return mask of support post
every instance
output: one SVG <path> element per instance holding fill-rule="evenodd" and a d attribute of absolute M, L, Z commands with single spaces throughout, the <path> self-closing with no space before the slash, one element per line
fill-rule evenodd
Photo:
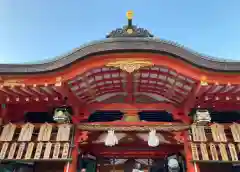
<path fill-rule="evenodd" d="M 72 161 L 67 163 L 66 164 L 64 167 L 64 172 L 77 172 L 78 155 L 78 142 L 77 142 L 79 135 L 79 130 L 76 129 L 74 136 L 74 139 L 73 144 L 75 144 L 71 146 L 75 146 L 72 149 L 71 155 Z"/>
<path fill-rule="evenodd" d="M 7 114 L 7 108 L 6 104 L 1 104 L 1 118 L 0 116 L 1 120 L 1 124 L 4 124 L 9 122 Z"/>
<path fill-rule="evenodd" d="M 184 149 L 185 155 L 186 165 L 187 171 L 185 172 L 200 172 L 200 169 L 196 163 L 191 162 L 192 158 L 192 153 L 190 147 L 189 140 L 189 136 L 188 131 L 185 131 L 184 136 Z"/>
<path fill-rule="evenodd" d="M 64 168 L 64 172 L 77 172 L 77 167 L 78 153 L 77 146 L 74 146 L 74 147 L 72 151 L 71 158 L 72 156 L 72 161 L 67 163 Z"/>

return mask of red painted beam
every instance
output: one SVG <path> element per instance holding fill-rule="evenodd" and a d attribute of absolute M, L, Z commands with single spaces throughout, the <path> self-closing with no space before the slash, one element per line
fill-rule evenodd
<path fill-rule="evenodd" d="M 172 104 L 168 103 L 163 103 L 153 103 L 149 104 L 137 103 L 130 104 L 126 103 L 114 103 L 110 104 L 100 103 L 94 103 L 90 104 L 85 107 L 85 110 L 93 112 L 97 110 L 115 110 L 126 111 L 124 110 L 133 111 L 141 111 L 145 110 L 166 111 L 172 114 L 174 119 L 183 121 L 184 123 L 188 123 L 191 121 L 189 117 L 185 115 L 182 112 L 180 108 L 178 108 Z M 88 118 L 88 116 L 85 116 L 85 118 Z M 89 114 L 90 116 L 90 113 Z"/>
<path fill-rule="evenodd" d="M 89 125 L 93 124 L 91 125 L 108 125 L 110 124 L 114 126 L 149 126 L 164 125 L 177 125 L 182 123 L 176 122 L 148 122 L 144 121 L 140 122 L 134 122 L 118 121 L 114 121 L 112 122 L 96 122 L 88 123 Z"/>
<path fill-rule="evenodd" d="M 136 110 L 140 111 L 147 110 L 154 110 L 158 111 L 165 110 L 171 113 L 179 112 L 179 109 L 173 105 L 169 103 L 150 103 L 152 104 L 136 103 L 131 104 L 125 103 L 113 103 L 109 104 L 105 103 L 93 103 L 86 106 L 87 109 L 91 109 L 92 111 L 99 110 L 126 110 Z"/>

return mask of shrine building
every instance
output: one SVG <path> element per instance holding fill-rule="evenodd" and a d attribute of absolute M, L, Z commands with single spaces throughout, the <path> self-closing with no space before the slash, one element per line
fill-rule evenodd
<path fill-rule="evenodd" d="M 176 43 L 160 39 L 156 37 L 146 29 L 134 25 L 133 14 L 130 10 L 127 14 L 128 24 L 109 33 L 104 40 L 94 41 L 57 58 L 43 63 L 29 64 L 0 64 L 0 99 L 1 103 L 0 158 L 0 171 L 13 172 L 121 172 L 218 172 L 239 172 L 240 154 L 240 62 L 223 60 L 203 55 Z"/>

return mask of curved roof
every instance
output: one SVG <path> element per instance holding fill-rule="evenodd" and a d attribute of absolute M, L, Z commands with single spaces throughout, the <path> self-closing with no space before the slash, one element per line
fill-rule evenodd
<path fill-rule="evenodd" d="M 75 49 L 71 52 L 63 56 L 57 58 L 50 61 L 46 61 L 41 63 L 29 64 L 0 64 L 0 74 L 17 73 L 35 73 L 48 72 L 56 70 L 64 67 L 69 65 L 74 62 L 82 60 L 93 55 L 100 54 L 115 52 L 121 52 L 128 51 L 135 52 L 143 51 L 141 52 L 163 53 L 168 54 L 192 64 L 201 68 L 218 71 L 233 72 L 240 72 L 240 62 L 238 61 L 222 60 L 200 54 L 176 43 L 159 39 L 148 37 L 111 37 L 104 40 L 92 42 L 77 49 Z"/>

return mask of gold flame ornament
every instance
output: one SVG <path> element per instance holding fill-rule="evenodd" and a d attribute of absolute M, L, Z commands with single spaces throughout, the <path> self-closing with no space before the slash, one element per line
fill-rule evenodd
<path fill-rule="evenodd" d="M 128 10 L 130 11 L 127 11 L 126 15 L 128 20 L 131 20 L 132 19 L 134 14 L 132 10 Z"/>
<path fill-rule="evenodd" d="M 108 63 L 106 66 L 111 67 L 120 68 L 120 69 L 125 71 L 129 73 L 131 73 L 137 70 L 138 70 L 143 67 L 151 66 L 153 65 L 151 61 L 140 60 L 136 60 L 128 59 L 126 60 L 116 60 L 118 61 Z"/>

